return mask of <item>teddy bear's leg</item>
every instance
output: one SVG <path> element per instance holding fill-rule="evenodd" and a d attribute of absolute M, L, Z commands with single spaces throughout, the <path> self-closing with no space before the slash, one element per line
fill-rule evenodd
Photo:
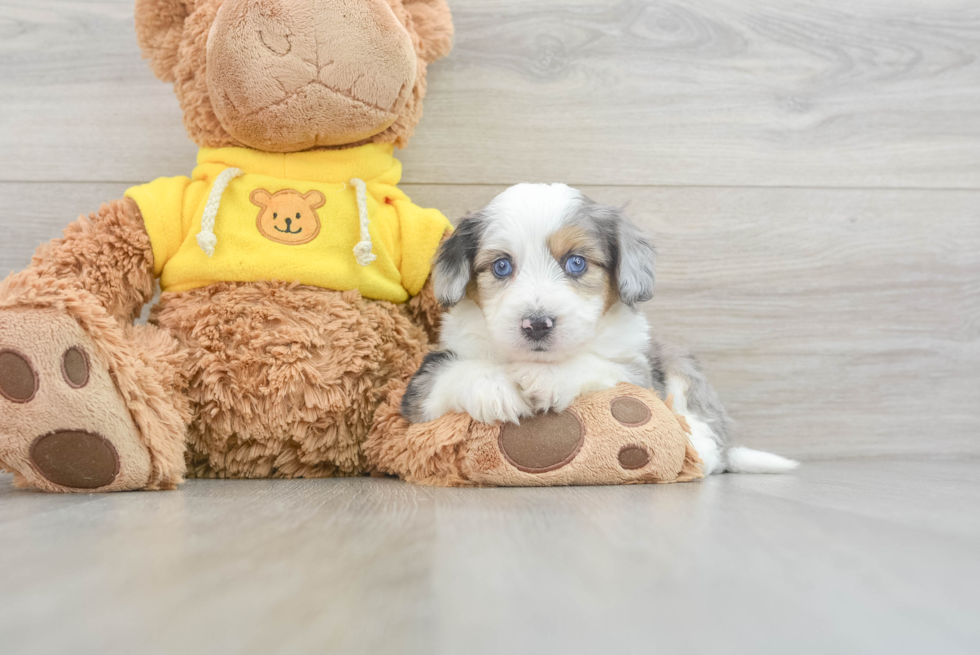
<path fill-rule="evenodd" d="M 127 325 L 152 290 L 152 260 L 138 214 L 129 201 L 117 201 L 68 227 L 64 238 L 40 248 L 30 268 L 0 283 L 0 467 L 15 473 L 15 484 L 51 491 L 100 491 L 172 487 L 182 478 L 186 408 L 179 371 L 180 355 L 176 342 L 160 329 Z"/>
<path fill-rule="evenodd" d="M 406 316 L 404 308 L 387 302 L 363 300 L 357 292 L 337 292 L 279 282 L 225 283 L 187 292 L 165 295 L 152 318 L 176 336 L 189 356 L 185 366 L 194 419 L 188 430 L 189 477 L 318 477 L 362 474 L 368 469 L 361 447 L 372 422 L 375 409 L 387 396 L 390 383 L 409 379 L 421 361 L 428 344 L 423 330 Z"/>

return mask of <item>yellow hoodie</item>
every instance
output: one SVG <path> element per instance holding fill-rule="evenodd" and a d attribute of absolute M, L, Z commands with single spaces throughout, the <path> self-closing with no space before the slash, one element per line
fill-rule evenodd
<path fill-rule="evenodd" d="M 184 291 L 223 281 L 249 282 L 268 280 L 288 281 L 335 290 L 357 289 L 367 298 L 401 302 L 420 291 L 430 273 L 430 262 L 445 231 L 452 226 L 438 210 L 417 208 L 397 187 L 402 170 L 391 145 L 371 144 L 350 149 L 279 154 L 237 148 L 201 149 L 192 177 L 163 178 L 127 190 L 126 195 L 139 205 L 150 239 L 162 291 Z"/>

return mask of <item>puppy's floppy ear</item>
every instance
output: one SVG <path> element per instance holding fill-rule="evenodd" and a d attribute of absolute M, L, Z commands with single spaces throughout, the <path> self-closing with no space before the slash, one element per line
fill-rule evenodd
<path fill-rule="evenodd" d="M 621 209 L 612 208 L 617 215 L 619 258 L 616 271 L 620 300 L 630 307 L 652 299 L 655 283 L 656 251 L 650 240 Z"/>
<path fill-rule="evenodd" d="M 584 197 L 579 213 L 579 218 L 591 223 L 598 231 L 605 244 L 610 272 L 614 273 L 620 299 L 624 304 L 631 306 L 652 299 L 655 280 L 656 252 L 650 240 L 625 213 L 623 209 L 597 203 Z"/>
<path fill-rule="evenodd" d="M 164 82 L 175 82 L 174 72 L 177 62 L 177 52 L 183 35 L 185 20 L 193 10 L 195 0 L 136 0 L 135 11 L 135 23 L 137 39 L 144 58 L 150 60 L 154 75 Z"/>
<path fill-rule="evenodd" d="M 449 308 L 457 304 L 464 296 L 473 272 L 473 264 L 485 226 L 485 216 L 480 212 L 474 212 L 462 219 L 451 236 L 442 243 L 437 253 L 433 273 L 433 282 L 436 298 L 443 307 Z"/>

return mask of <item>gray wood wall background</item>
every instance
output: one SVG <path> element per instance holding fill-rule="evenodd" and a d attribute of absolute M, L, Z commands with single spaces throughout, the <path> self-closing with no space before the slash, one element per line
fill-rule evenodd
<path fill-rule="evenodd" d="M 803 458 L 980 453 L 980 3 L 965 0 L 781 0 L 759 3 L 742 0 L 451 0 L 458 32 L 455 52 L 431 69 L 425 119 L 405 152 L 405 190 L 419 203 L 438 207 L 455 219 L 518 181 L 564 181 L 607 203 L 631 203 L 632 214 L 657 240 L 661 256 L 658 293 L 647 310 L 664 335 L 695 348 L 738 423 L 741 442 Z M 59 234 L 64 225 L 135 183 L 192 170 L 196 148 L 186 137 L 172 89 L 154 79 L 134 40 L 131 0 L 0 0 L 0 274 L 24 267 L 36 245 Z"/>

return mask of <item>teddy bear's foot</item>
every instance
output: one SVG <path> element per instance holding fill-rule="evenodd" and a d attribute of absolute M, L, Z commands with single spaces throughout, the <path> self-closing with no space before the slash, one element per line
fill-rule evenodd
<path fill-rule="evenodd" d="M 93 340 L 70 316 L 51 309 L 16 309 L 0 311 L 0 466 L 15 473 L 15 484 L 56 492 L 112 491 L 145 488 L 153 476 L 153 464 L 149 448 L 144 444 L 132 415 L 110 374 L 107 364 Z"/>

